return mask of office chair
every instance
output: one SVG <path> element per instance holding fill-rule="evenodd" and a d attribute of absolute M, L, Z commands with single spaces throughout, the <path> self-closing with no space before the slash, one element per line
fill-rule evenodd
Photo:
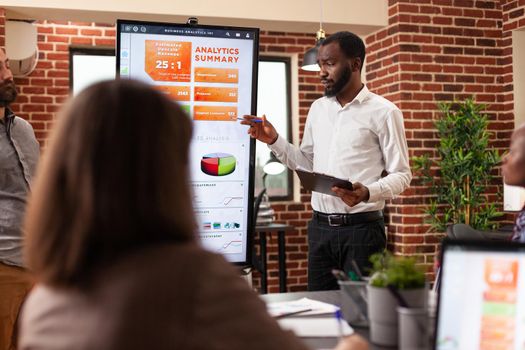
<path fill-rule="evenodd" d="M 470 240 L 468 239 L 477 240 L 507 240 L 513 232 L 507 230 L 493 231 L 485 231 L 477 230 L 468 225 L 461 223 L 457 224 L 453 224 L 447 227 L 447 237 L 453 239 Z"/>
<path fill-rule="evenodd" d="M 460 223 L 456 224 L 453 224 L 447 227 L 447 237 L 454 239 L 459 239 L 463 240 L 468 239 L 480 240 L 485 239 L 485 237 L 482 232 L 477 230 L 466 224 Z"/>

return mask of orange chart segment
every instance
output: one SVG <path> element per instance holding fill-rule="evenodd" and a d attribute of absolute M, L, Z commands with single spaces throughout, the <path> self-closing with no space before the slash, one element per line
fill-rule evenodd
<path fill-rule="evenodd" d="M 153 80 L 158 81 L 191 82 L 191 55 L 192 43 L 188 42 L 153 40 L 146 40 L 145 47 L 145 71 Z"/>
<path fill-rule="evenodd" d="M 196 120 L 221 121 L 236 121 L 237 115 L 237 107 L 221 106 L 194 106 L 194 115 L 193 119 Z"/>
<path fill-rule="evenodd" d="M 207 67 L 195 67 L 194 78 L 195 82 L 218 83 L 238 83 L 238 69 L 209 68 Z"/>
<path fill-rule="evenodd" d="M 237 88 L 208 87 L 194 87 L 194 101 L 213 102 L 238 102 L 238 92 Z"/>
<path fill-rule="evenodd" d="M 190 96 L 191 92 L 189 86 L 175 86 L 159 85 L 154 86 L 159 90 L 167 95 L 172 99 L 178 101 L 190 101 Z"/>

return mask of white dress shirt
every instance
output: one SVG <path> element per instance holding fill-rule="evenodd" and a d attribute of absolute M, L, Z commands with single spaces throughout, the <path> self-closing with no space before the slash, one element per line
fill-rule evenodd
<path fill-rule="evenodd" d="M 402 113 L 393 103 L 371 92 L 364 86 L 355 98 L 345 106 L 341 106 L 335 97 L 323 97 L 315 101 L 310 108 L 306 122 L 303 138 L 300 147 L 294 146 L 281 136 L 269 147 L 281 161 L 293 170 L 300 168 L 315 172 L 322 173 L 364 184 L 369 189 L 370 197 L 367 202 L 362 202 L 351 208 L 338 197 L 312 192 L 311 203 L 314 210 L 326 213 L 352 213 L 382 210 L 387 199 L 391 199 L 405 190 L 409 185 L 412 177 L 409 165 L 408 152 Z M 384 169 L 389 174 L 385 177 L 380 178 Z"/>

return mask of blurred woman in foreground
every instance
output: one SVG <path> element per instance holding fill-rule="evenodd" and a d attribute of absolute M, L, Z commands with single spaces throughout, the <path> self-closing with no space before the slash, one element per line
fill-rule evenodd
<path fill-rule="evenodd" d="M 38 283 L 25 304 L 22 316 L 20 349 L 230 349 L 305 349 L 303 343 L 291 333 L 282 331 L 275 320 L 267 314 L 265 306 L 240 277 L 235 269 L 220 256 L 206 251 L 199 244 L 196 236 L 188 165 L 188 154 L 192 130 L 191 121 L 178 106 L 160 93 L 141 83 L 121 80 L 104 82 L 91 86 L 70 102 L 62 114 L 52 141 L 39 172 L 27 216 L 26 260 Z M 359 349 L 367 347 L 359 337 L 348 337 L 340 342 L 338 349 Z"/>

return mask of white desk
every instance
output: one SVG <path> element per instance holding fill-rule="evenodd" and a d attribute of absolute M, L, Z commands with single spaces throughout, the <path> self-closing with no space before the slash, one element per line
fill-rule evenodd
<path fill-rule="evenodd" d="M 262 295 L 260 296 L 266 303 L 270 302 L 291 301 L 303 298 L 307 298 L 337 305 L 340 305 L 340 297 L 339 290 L 334 290 L 332 291 L 304 292 L 284 293 L 279 293 Z M 331 349 L 337 344 L 338 338 L 303 338 L 303 339 L 307 345 L 314 349 Z M 369 329 L 367 328 L 352 326 L 356 333 L 369 340 Z M 373 350 L 396 349 L 396 347 L 384 347 L 370 344 L 369 350 Z M 312 317 L 319 317 L 317 316 L 309 316 Z"/>

